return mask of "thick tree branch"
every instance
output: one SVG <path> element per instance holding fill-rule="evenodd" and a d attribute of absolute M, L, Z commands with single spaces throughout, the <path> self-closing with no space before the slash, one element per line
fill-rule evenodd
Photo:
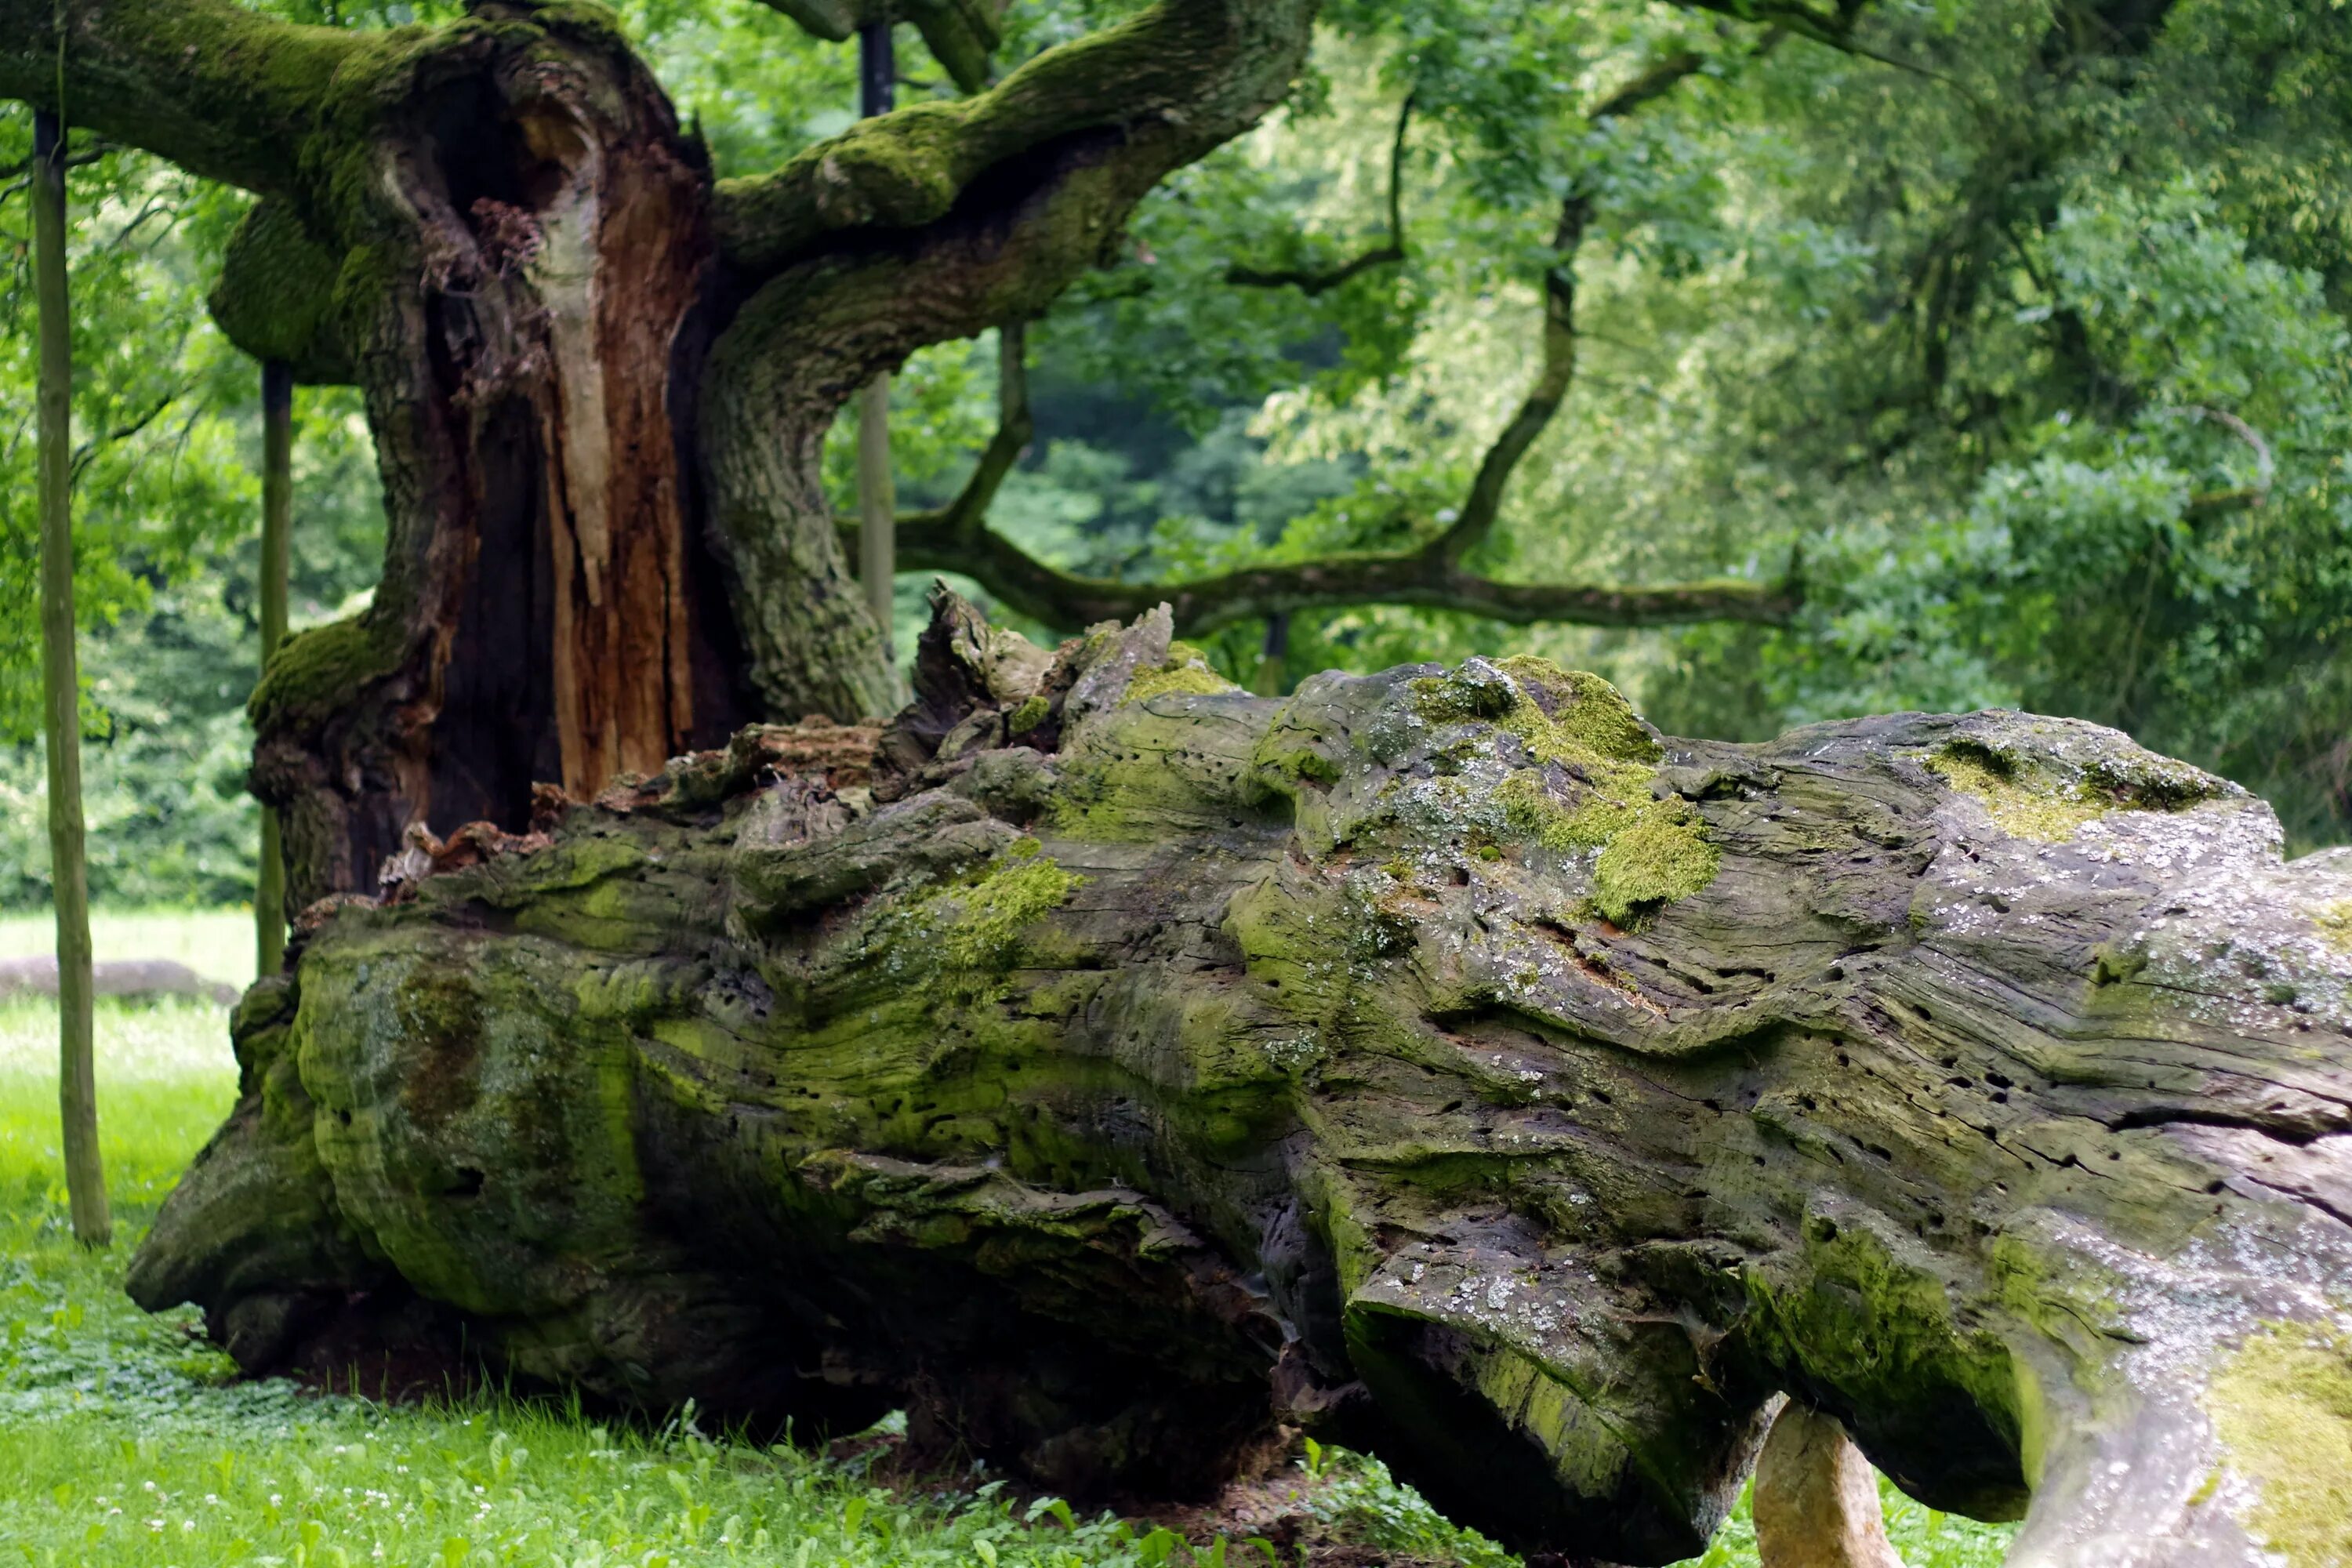
<path fill-rule="evenodd" d="M 1225 274 L 1225 282 L 1237 287 L 1270 288 L 1293 287 L 1310 297 L 1319 296 L 1377 267 L 1402 262 L 1406 255 L 1402 201 L 1402 170 L 1407 137 L 1414 105 L 1414 95 L 1408 93 L 1401 108 L 1391 152 L 1388 193 L 1388 237 L 1385 243 L 1329 268 L 1260 269 L 1235 263 Z"/>
<path fill-rule="evenodd" d="M 1246 620 L 1381 602 L 1451 609 L 1515 624 L 1553 621 L 1611 626 L 1644 626 L 1717 619 L 1775 623 L 1786 621 L 1802 596 L 1794 571 L 1780 584 L 1727 579 L 1643 588 L 1611 584 L 1502 583 L 1465 570 L 1460 558 L 1491 531 L 1507 479 L 1566 395 L 1576 364 L 1573 261 L 1592 210 L 1591 196 L 1580 191 L 1564 201 L 1547 275 L 1543 359 L 1537 384 L 1483 461 L 1458 521 L 1433 542 L 1415 550 L 1345 555 L 1307 563 L 1249 568 L 1192 583 L 1135 584 L 1085 577 L 1047 565 L 986 527 L 987 512 L 1003 479 L 1030 441 L 1031 423 L 1017 336 L 1010 336 L 1003 370 L 1001 425 L 962 492 L 943 510 L 904 516 L 898 524 L 901 563 L 906 568 L 969 574 L 1015 611 L 1052 626 L 1072 627 L 1139 616 L 1165 600 L 1181 631 L 1197 634 Z M 1703 58 L 1687 50 L 1659 60 L 1589 111 L 1595 120 L 1632 112 L 1700 68 Z M 1408 99 L 1392 152 L 1392 173 L 1399 165 L 1411 105 Z"/>
<path fill-rule="evenodd" d="M 392 64 L 415 40 L 278 22 L 224 0 L 0 0 L 0 96 L 21 99 L 66 120 L 161 155 L 193 174 L 257 191 L 287 191 L 298 185 L 308 132 L 333 114 L 340 98 L 361 89 L 346 73 L 354 64 Z"/>
<path fill-rule="evenodd" d="M 961 102 L 919 104 L 864 122 L 800 155 L 770 175 L 721 182 L 714 217 L 723 255 L 749 277 L 762 279 L 814 253 L 827 236 L 852 229 L 907 230 L 939 222 L 992 169 L 1040 160 L 1049 147 L 1092 137 L 1100 160 L 1110 147 L 1182 149 L 1160 172 L 1186 163 L 1255 121 L 1286 87 L 1304 48 L 1312 0 L 1252 5 L 1238 0 L 1163 0 L 1126 23 L 1041 54 L 991 91 Z M 1007 166 L 1003 177 L 1018 184 L 1037 171 Z M 1138 153 L 1148 163 L 1167 154 Z"/>
<path fill-rule="evenodd" d="M 1801 602 L 1802 589 L 1794 575 L 1777 583 L 1721 579 L 1654 586 L 1500 582 L 1464 571 L 1423 551 L 1340 555 L 1306 563 L 1254 567 L 1188 583 L 1129 583 L 1080 576 L 1041 563 L 993 531 L 952 527 L 949 510 L 902 517 L 898 529 L 901 568 L 955 572 L 970 575 L 1011 609 L 1051 626 L 1071 628 L 1135 616 L 1166 602 L 1180 633 L 1197 635 L 1244 621 L 1305 610 L 1327 611 L 1364 605 L 1392 604 L 1458 611 L 1515 625 L 1552 622 L 1610 626 L 1640 626 L 1723 620 L 1774 625 L 1785 623 Z"/>
<path fill-rule="evenodd" d="M 1315 0 L 1163 0 L 1129 22 L 1043 54 L 989 93 L 960 103 L 920 105 L 866 121 L 765 180 L 721 185 L 715 218 L 723 258 L 741 282 L 758 285 L 713 347 L 702 389 L 702 427 L 714 522 L 734 575 L 751 682 L 772 711 L 854 714 L 883 710 L 888 697 L 863 671 L 881 668 L 877 629 L 849 593 L 819 463 L 823 431 L 853 391 L 922 346 L 1034 317 L 1116 243 L 1136 205 L 1165 177 L 1253 124 L 1286 92 L 1309 43 Z"/>

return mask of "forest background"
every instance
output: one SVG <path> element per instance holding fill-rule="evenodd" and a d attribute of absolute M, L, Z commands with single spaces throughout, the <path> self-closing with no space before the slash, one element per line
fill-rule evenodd
<path fill-rule="evenodd" d="M 1280 674 L 1261 668 L 1265 625 L 1244 621 L 1200 640 L 1243 683 L 1524 648 L 1607 675 L 1667 732 L 1755 740 L 1807 721 L 1888 710 L 2014 706 L 2092 719 L 2245 783 L 2276 804 L 2294 851 L 2352 838 L 2352 15 L 2334 0 L 2197 0 L 2054 7 L 2043 0 L 1921 0 L 1871 7 L 1839 47 L 1688 10 L 1612 0 L 1333 0 L 1310 71 L 1269 121 L 1148 197 L 1120 251 L 1026 333 L 1034 431 L 990 523 L 1036 559 L 1090 576 L 1171 583 L 1244 565 L 1407 547 L 1454 523 L 1480 461 L 1538 376 L 1547 268 L 1573 284 L 1572 378 L 1470 564 L 1498 580 L 1648 584 L 1798 574 L 1804 599 L 1787 625 L 1505 626 L 1454 611 L 1365 605 L 1295 615 Z M 220 906 L 250 899 L 257 834 L 243 703 L 257 674 L 258 373 L 211 325 L 201 294 L 248 198 L 79 136 L 73 181 L 78 536 L 92 890 L 101 904 Z M 0 107 L 0 909 L 47 904 L 37 685 L 28 111 Z M 619 11 L 726 173 L 763 169 L 845 126 L 856 107 L 855 55 L 740 0 L 624 0 Z M 297 627 L 357 609 L 381 569 L 383 520 L 355 392 L 298 393 L 292 584 Z M 922 353 L 894 385 L 893 447 L 902 500 L 936 506 L 954 497 L 999 422 L 994 337 Z M 1022 0 L 1001 65 L 1139 7 L 1116 0 Z M 455 14 L 455 5 L 267 0 L 296 19 L 368 27 Z M 908 37 L 901 101 L 954 89 Z M 827 457 L 842 510 L 855 511 L 854 429 L 845 422 Z M 898 641 L 911 643 L 929 573 L 899 578 Z"/>

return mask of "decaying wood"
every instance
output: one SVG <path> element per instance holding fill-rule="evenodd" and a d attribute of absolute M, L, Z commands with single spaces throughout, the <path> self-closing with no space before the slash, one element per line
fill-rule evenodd
<path fill-rule="evenodd" d="M 407 902 L 320 911 L 290 973 L 257 984 L 236 1016 L 244 1098 L 160 1215 L 131 1276 L 144 1303 L 200 1302 L 215 1334 L 254 1370 L 463 1334 L 515 1373 L 653 1411 L 692 1398 L 722 1417 L 849 1425 L 904 1404 L 915 1431 L 1073 1492 L 1207 1487 L 1274 1422 L 1298 1422 L 1380 1454 L 1458 1519 L 1584 1561 L 1662 1563 L 1697 1552 L 1750 1468 L 1776 1393 L 1826 1414 L 1900 1487 L 1938 1509 L 2028 1520 L 2011 1561 L 2042 1568 L 2328 1562 L 2334 1434 L 2352 1437 L 2341 1322 L 2352 1308 L 2352 856 L 2282 862 L 2271 812 L 2239 790 L 2089 725 L 2010 713 L 1856 720 L 1751 746 L 1660 740 L 1603 683 L 1529 659 L 1311 679 L 1286 701 L 1230 690 L 1151 617 L 1043 653 L 945 599 L 917 662 L 915 702 L 884 732 L 758 731 L 566 815 L 547 845 L 420 879 Z"/>

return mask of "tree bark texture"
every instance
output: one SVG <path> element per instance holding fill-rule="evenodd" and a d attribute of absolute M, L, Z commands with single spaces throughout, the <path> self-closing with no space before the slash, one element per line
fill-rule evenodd
<path fill-rule="evenodd" d="M 215 1336 L 254 1371 L 464 1340 L 515 1373 L 653 1411 L 692 1398 L 723 1416 L 844 1426 L 905 1404 L 915 1433 L 1079 1494 L 1208 1487 L 1279 1421 L 1370 1448 L 1458 1519 L 1583 1562 L 1660 1563 L 1698 1552 L 1753 1463 L 1776 1392 L 1826 1414 L 1912 1496 L 1975 1517 L 2028 1519 L 2011 1562 L 2048 1568 L 2339 1562 L 2351 1463 L 2352 855 L 2282 862 L 2272 813 L 2238 789 L 2086 724 L 2003 712 L 1856 720 L 1748 746 L 1661 739 L 1605 683 L 1529 658 L 1311 678 L 1280 701 L 1229 689 L 1153 616 L 1040 652 L 944 597 L 915 666 L 916 700 L 884 730 L 769 726 L 569 813 L 549 843 L 478 841 L 393 901 L 314 918 L 291 974 L 260 982 L 236 1016 L 243 1098 L 164 1208 L 131 1275 L 142 1303 L 199 1302 Z"/>
<path fill-rule="evenodd" d="M 98 1140 L 94 1068 L 92 958 L 80 767 L 80 723 L 72 528 L 71 326 L 67 246 L 67 202 L 63 128 L 55 114 L 36 112 L 31 198 L 36 233 L 35 270 L 39 337 L 37 468 L 45 732 L 60 1039 L 59 1089 L 62 1139 L 72 1232 L 84 1246 L 103 1247 L 110 1243 L 110 1217 Z"/>

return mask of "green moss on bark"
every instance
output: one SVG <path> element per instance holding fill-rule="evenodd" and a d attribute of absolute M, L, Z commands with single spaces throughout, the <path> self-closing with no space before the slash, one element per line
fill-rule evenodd
<path fill-rule="evenodd" d="M 316 725 L 342 707 L 367 682 L 394 671 L 399 663 L 399 632 L 383 618 L 366 613 L 293 635 L 278 649 L 248 701 L 247 711 L 257 731 L 266 734 Z"/>
<path fill-rule="evenodd" d="M 1138 671 L 1130 679 L 1123 701 L 1139 704 L 1167 694 L 1214 695 L 1241 689 L 1215 671 L 1197 648 L 1180 641 L 1171 645 L 1169 658 L 1156 668 Z"/>
<path fill-rule="evenodd" d="M 2241 1522 L 2292 1568 L 2327 1568 L 2352 1561 L 2352 1337 L 2316 1325 L 2275 1322 L 2252 1336 L 2229 1358 L 2210 1386 L 2207 1398 L 2229 1468 L 2255 1483 L 2259 1495 Z"/>
<path fill-rule="evenodd" d="M 1594 865 L 1595 901 L 1611 921 L 1623 927 L 1667 904 L 1700 891 L 1712 882 L 1720 866 L 1720 852 L 1706 837 L 1704 823 L 1686 801 L 1654 801 L 1641 808 L 1632 822 L 1611 837 Z"/>
<path fill-rule="evenodd" d="M 1993 729 L 1990 736 L 1968 736 L 1941 746 L 1926 759 L 1926 765 L 1955 789 L 1983 804 L 1998 827 L 2013 837 L 2045 843 L 2066 843 L 2086 824 L 2118 810 L 2179 812 L 2216 798 L 2233 788 L 2192 767 L 2133 748 L 2095 756 L 2078 767 L 2065 754 L 2070 735 L 2049 721 L 2034 721 Z"/>
<path fill-rule="evenodd" d="M 1599 850 L 1594 865 L 1594 908 L 1622 927 L 1709 886 L 1720 866 L 1720 851 L 1709 841 L 1704 821 L 1687 801 L 1653 793 L 1664 750 L 1619 692 L 1595 675 L 1562 669 L 1544 659 L 1521 657 L 1490 668 L 1473 663 L 1443 678 L 1413 683 L 1422 716 L 1441 721 L 1485 720 L 1517 737 L 1538 762 L 1564 771 L 1575 782 L 1569 804 L 1556 798 L 1541 769 L 1522 769 L 1507 776 L 1497 795 L 1507 829 L 1557 854 Z"/>

